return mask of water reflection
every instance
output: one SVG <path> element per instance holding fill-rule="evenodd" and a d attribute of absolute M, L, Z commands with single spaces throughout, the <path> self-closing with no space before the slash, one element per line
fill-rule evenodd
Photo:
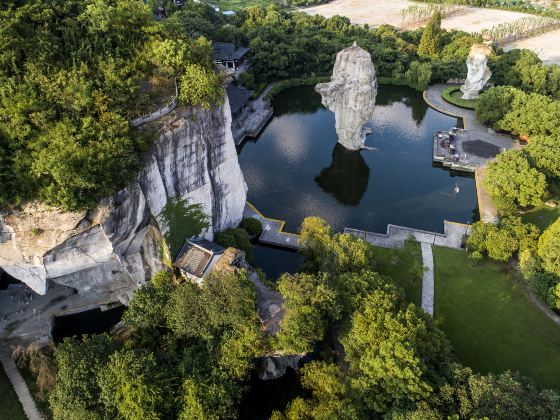
<path fill-rule="evenodd" d="M 326 192 L 333 195 L 338 202 L 346 205 L 355 206 L 359 204 L 367 188 L 370 172 L 370 170 L 363 157 L 360 151 L 349 151 L 338 142 L 334 148 L 332 154 L 332 161 L 330 166 L 323 169 L 319 175 L 315 178 L 316 183 Z"/>

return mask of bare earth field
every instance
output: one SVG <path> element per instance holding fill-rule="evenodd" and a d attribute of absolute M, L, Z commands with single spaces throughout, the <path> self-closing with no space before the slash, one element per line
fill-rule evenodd
<path fill-rule="evenodd" d="M 397 27 L 402 27 L 402 18 L 401 11 L 414 3 L 407 0 L 336 0 L 329 3 L 302 9 L 307 13 L 313 15 L 318 14 L 327 17 L 331 17 L 335 15 L 347 16 L 353 24 L 368 24 L 372 26 L 387 24 Z M 446 29 L 457 29 L 469 32 L 477 32 L 507 22 L 513 21 L 530 15 L 511 11 L 479 8 L 464 8 L 466 9 L 443 19 L 442 26 Z M 546 64 L 560 63 L 560 29 L 548 33 L 515 42 L 506 48 L 526 48 L 536 52 Z"/>
<path fill-rule="evenodd" d="M 505 47 L 506 50 L 517 48 L 522 48 L 531 50 L 538 54 L 542 61 L 547 64 L 560 64 L 560 29 L 549 32 L 527 39 L 517 41 Z"/>

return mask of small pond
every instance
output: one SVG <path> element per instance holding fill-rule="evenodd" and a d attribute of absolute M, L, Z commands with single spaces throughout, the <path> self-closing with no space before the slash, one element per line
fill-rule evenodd
<path fill-rule="evenodd" d="M 367 136 L 366 145 L 379 149 L 375 151 L 350 152 L 337 144 L 334 114 L 321 105 L 321 98 L 310 85 L 285 91 L 274 98 L 274 117 L 258 138 L 245 143 L 239 153 L 239 159 L 249 190 L 247 199 L 268 217 L 286 220 L 286 230 L 296 231 L 305 217 L 315 215 L 324 218 L 338 231 L 348 227 L 380 232 L 385 232 L 388 223 L 441 232 L 444 219 L 460 222 L 470 222 L 476 212 L 477 203 L 474 178 L 455 173 L 432 165 L 432 141 L 435 130 L 459 126 L 463 121 L 440 113 L 428 107 L 419 92 L 400 86 L 379 86 L 373 124 L 373 133 Z M 457 185 L 461 191 L 457 194 L 453 191 Z"/>

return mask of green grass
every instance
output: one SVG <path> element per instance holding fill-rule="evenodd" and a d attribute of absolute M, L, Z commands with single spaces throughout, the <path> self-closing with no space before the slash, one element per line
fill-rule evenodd
<path fill-rule="evenodd" d="M 515 279 L 510 266 L 487 261 L 478 266 L 471 265 L 466 252 L 443 248 L 434 247 L 435 277 L 435 312 L 436 320 L 450 340 L 460 361 L 480 373 L 495 372 L 513 370 L 533 379 L 541 387 L 560 389 L 560 328 L 539 309 L 530 302 Z"/>
<path fill-rule="evenodd" d="M 22 407 L 2 367 L 0 365 L 0 419 L 19 420 L 27 420 Z"/>
<path fill-rule="evenodd" d="M 378 270 L 380 274 L 390 276 L 399 286 L 403 288 L 406 296 L 409 301 L 419 306 L 421 303 L 421 297 L 422 279 L 418 272 L 422 267 L 422 261 L 420 243 L 412 241 L 407 241 L 404 249 L 400 250 L 375 247 L 375 252 L 376 260 L 379 266 Z"/>
<path fill-rule="evenodd" d="M 225 11 L 229 10 L 238 11 L 248 7 L 255 6 L 264 6 L 266 7 L 272 4 L 276 4 L 279 2 L 268 0 L 212 0 L 207 2 L 220 8 L 220 11 Z"/>
<path fill-rule="evenodd" d="M 524 223 L 532 223 L 539 227 L 542 230 L 546 229 L 549 226 L 554 222 L 560 217 L 560 205 L 554 208 L 547 206 L 544 203 L 524 213 L 521 217 Z M 560 203 L 560 197 L 555 196 L 553 197 L 549 197 L 546 201 L 550 199 Z"/>
<path fill-rule="evenodd" d="M 442 95 L 443 99 L 452 104 L 462 108 L 474 110 L 476 107 L 477 100 L 466 100 L 461 98 L 462 94 L 459 87 L 455 86 L 447 88 L 442 91 Z"/>

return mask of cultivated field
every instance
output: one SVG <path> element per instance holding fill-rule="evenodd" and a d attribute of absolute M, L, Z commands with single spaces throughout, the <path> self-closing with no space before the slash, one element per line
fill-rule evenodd
<path fill-rule="evenodd" d="M 405 0 L 336 0 L 327 4 L 301 9 L 307 13 L 313 15 L 317 14 L 329 17 L 336 15 L 346 16 L 355 24 L 367 24 L 374 26 L 385 24 L 402 27 L 402 10 L 413 4 L 420 4 Z M 457 29 L 469 32 L 479 32 L 483 29 L 488 29 L 494 26 L 533 15 L 503 10 L 476 8 L 465 8 L 464 10 L 453 14 L 443 19 L 442 26 L 446 29 Z M 545 63 L 560 63 L 560 29 L 548 33 L 515 42 L 507 48 L 525 48 L 535 51 Z M 422 23 L 415 25 L 420 27 Z M 406 28 L 412 28 L 408 24 Z"/>

